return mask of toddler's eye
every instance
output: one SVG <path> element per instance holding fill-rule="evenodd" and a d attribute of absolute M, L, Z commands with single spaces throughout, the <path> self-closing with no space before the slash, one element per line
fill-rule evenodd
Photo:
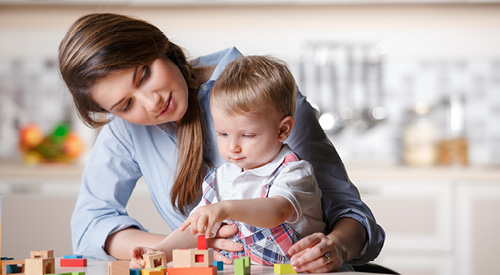
<path fill-rule="evenodd" d="M 244 134 L 244 136 L 243 134 L 244 138 L 253 138 L 257 135 L 253 134 Z"/>

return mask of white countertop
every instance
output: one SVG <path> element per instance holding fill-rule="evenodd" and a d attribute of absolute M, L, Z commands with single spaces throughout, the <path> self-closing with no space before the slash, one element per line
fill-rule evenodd
<path fill-rule="evenodd" d="M 56 273 L 65 273 L 70 272 L 83 271 L 87 274 L 94 275 L 107 275 L 108 271 L 107 267 L 108 263 L 107 261 L 87 260 L 87 267 L 83 268 L 79 267 L 65 267 L 61 268 L 59 265 L 59 259 L 56 259 Z M 251 265 L 251 275 L 275 275 L 273 266 Z M 234 275 L 234 265 L 224 265 L 224 270 L 217 272 L 218 275 L 227 274 Z M 339 272 L 335 273 L 314 273 L 318 275 L 333 274 L 345 274 L 358 275 L 369 274 L 371 273 L 357 272 Z M 168 273 L 168 267 L 167 270 Z"/>

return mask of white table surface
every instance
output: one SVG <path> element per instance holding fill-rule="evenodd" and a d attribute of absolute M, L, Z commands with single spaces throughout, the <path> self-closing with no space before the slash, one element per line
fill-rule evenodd
<path fill-rule="evenodd" d="M 87 262 L 87 267 L 60 267 L 59 258 L 56 258 L 56 273 L 64 273 L 69 272 L 84 271 L 88 275 L 107 275 L 108 273 L 107 267 L 108 263 L 107 261 L 92 260 L 88 259 Z M 275 275 L 273 266 L 269 266 L 251 265 L 251 275 Z M 234 265 L 224 265 L 224 270 L 218 271 L 218 275 L 226 274 L 227 275 L 234 275 Z M 360 275 L 364 274 L 367 275 L 371 273 L 353 272 L 338 272 L 334 274 L 343 274 Z M 331 273 L 315 273 L 318 275 L 333 274 Z"/>

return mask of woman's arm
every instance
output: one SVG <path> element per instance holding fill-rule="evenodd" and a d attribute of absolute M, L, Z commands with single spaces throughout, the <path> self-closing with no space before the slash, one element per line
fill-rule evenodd
<path fill-rule="evenodd" d="M 112 234 L 108 237 L 105 243 L 105 251 L 110 255 L 117 259 L 122 260 L 129 260 L 131 256 L 130 251 L 134 248 L 138 246 L 147 247 L 153 247 L 157 245 L 163 241 L 168 236 L 164 235 L 151 233 L 137 229 L 133 228 L 127 228 Z"/>
<path fill-rule="evenodd" d="M 376 222 L 372 213 L 366 204 L 361 200 L 358 190 L 349 180 L 344 166 L 337 152 L 324 132 L 321 128 L 317 119 L 315 110 L 311 107 L 304 96 L 298 93 L 297 104 L 297 111 L 295 117 L 296 123 L 289 138 L 285 141 L 297 154 L 300 158 L 308 161 L 313 165 L 316 178 L 323 195 L 323 208 L 328 234 L 337 235 L 334 229 L 337 223 L 347 218 L 355 220 L 358 224 L 351 225 L 357 233 L 361 227 L 366 240 L 362 245 L 366 245 L 365 249 L 358 251 L 358 245 L 344 245 L 348 255 L 359 253 L 354 258 L 348 260 L 350 264 L 361 264 L 372 260 L 377 257 L 384 243 L 385 235 L 382 229 Z M 349 240 L 354 236 L 344 233 L 340 226 L 338 234 L 343 236 L 340 242 L 347 243 L 356 242 L 356 240 Z M 328 242 L 331 252 L 336 249 L 332 242 Z M 327 241 L 325 235 L 322 241 Z"/>
<path fill-rule="evenodd" d="M 127 228 L 132 228 L 146 230 L 135 220 L 127 215 L 126 205 L 141 173 L 139 168 L 130 155 L 126 138 L 119 143 L 115 134 L 117 129 L 112 130 L 108 124 L 101 131 L 96 141 L 90 157 L 82 176 L 82 183 L 71 221 L 73 252 L 86 256 L 106 260 L 114 259 L 108 255 L 104 249 L 106 241 L 109 235 Z"/>

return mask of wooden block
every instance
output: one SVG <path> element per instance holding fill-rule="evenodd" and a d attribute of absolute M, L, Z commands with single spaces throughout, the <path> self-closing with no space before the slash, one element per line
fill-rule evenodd
<path fill-rule="evenodd" d="M 204 235 L 198 235 L 198 240 L 197 238 L 198 246 L 197 248 L 201 250 L 205 250 L 208 249 L 208 241 Z"/>
<path fill-rule="evenodd" d="M 130 273 L 130 261 L 108 261 L 108 275 L 129 275 Z"/>
<path fill-rule="evenodd" d="M 44 274 L 47 275 L 85 275 L 85 272 L 69 272 L 65 273 L 56 273 Z"/>
<path fill-rule="evenodd" d="M 86 258 L 80 259 L 69 259 L 61 258 L 60 261 L 60 266 L 63 267 L 83 267 L 87 266 L 87 260 Z"/>
<path fill-rule="evenodd" d="M 159 267 L 161 268 L 144 269 L 141 271 L 141 275 L 166 275 L 167 271 L 167 268 L 165 267 Z"/>
<path fill-rule="evenodd" d="M 153 268 L 162 267 L 166 267 L 167 265 L 166 257 L 164 253 L 162 252 L 150 252 L 152 253 L 143 254 L 143 258 L 145 262 L 145 268 L 149 269 Z"/>
<path fill-rule="evenodd" d="M 172 261 L 173 267 L 180 268 L 188 267 L 192 267 L 192 260 L 191 258 L 192 254 L 191 249 L 174 249 L 172 252 Z"/>
<path fill-rule="evenodd" d="M 172 251 L 173 267 L 180 267 L 178 268 L 184 267 L 188 268 L 189 267 L 208 267 L 212 266 L 213 262 L 213 250 L 214 249 L 210 248 L 205 250 L 193 249 L 175 249 Z"/>
<path fill-rule="evenodd" d="M 217 268 L 216 266 L 212 266 L 210 267 L 182 267 L 176 268 L 172 267 L 168 269 L 168 275 L 217 275 Z"/>
<path fill-rule="evenodd" d="M 213 265 L 217 267 L 217 270 L 223 270 L 223 267 L 224 265 L 222 261 L 214 261 L 214 264 Z"/>
<path fill-rule="evenodd" d="M 234 274 L 237 275 L 249 275 L 251 274 L 250 263 L 250 258 L 248 257 L 240 257 L 242 258 L 234 259 L 233 264 L 234 262 Z"/>
<path fill-rule="evenodd" d="M 35 258 L 54 258 L 54 251 L 52 250 L 37 250 L 35 251 L 31 251 L 30 254 L 30 258 L 34 259 Z"/>
<path fill-rule="evenodd" d="M 193 259 L 193 263 L 192 267 L 209 267 L 213 265 L 213 249 L 203 249 L 205 250 L 195 249 L 197 250 L 192 250 L 193 256 L 192 254 Z"/>
<path fill-rule="evenodd" d="M 274 273 L 277 274 L 297 274 L 297 272 L 295 272 L 290 264 L 274 264 Z"/>
<path fill-rule="evenodd" d="M 7 266 L 12 265 L 22 265 L 21 270 L 24 270 L 25 262 L 24 260 L 3 260 L 1 263 L 2 268 L 1 269 L 2 273 L 0 275 L 2 274 L 6 274 L 7 268 Z"/>
<path fill-rule="evenodd" d="M 55 271 L 55 259 L 53 258 L 31 258 L 25 260 L 25 266 L 24 271 L 25 275 L 43 275 L 47 273 L 54 273 Z M 40 257 L 44 257 L 47 255 L 44 255 Z"/>
<path fill-rule="evenodd" d="M 21 268 L 17 265 L 7 265 L 6 268 L 6 272 L 7 274 L 12 273 L 21 273 Z"/>
<path fill-rule="evenodd" d="M 83 258 L 83 256 L 79 254 L 70 254 L 66 255 L 62 258 L 73 259 L 79 259 Z"/>
<path fill-rule="evenodd" d="M 138 268 L 130 268 L 130 275 L 141 275 L 141 273 L 142 269 Z"/>

